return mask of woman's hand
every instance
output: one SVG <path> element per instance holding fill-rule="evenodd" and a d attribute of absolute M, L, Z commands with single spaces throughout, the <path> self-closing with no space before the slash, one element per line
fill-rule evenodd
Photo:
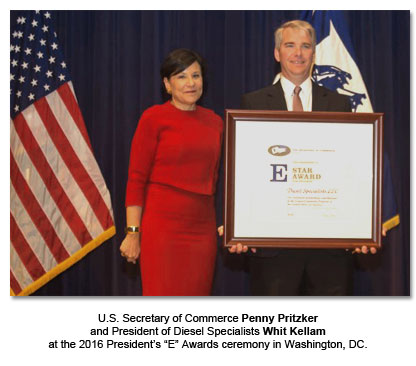
<path fill-rule="evenodd" d="M 120 251 L 122 256 L 126 258 L 127 261 L 135 264 L 140 254 L 140 232 L 135 232 L 133 233 L 127 233 L 125 238 L 122 243 L 120 247 Z M 142 212 L 142 206 L 127 206 L 126 209 L 126 224 L 128 227 L 131 226 L 138 228 L 140 227 Z"/>
<path fill-rule="evenodd" d="M 127 234 L 120 247 L 121 256 L 125 257 L 128 262 L 135 264 L 140 254 L 140 236 L 139 232 L 134 234 Z"/>

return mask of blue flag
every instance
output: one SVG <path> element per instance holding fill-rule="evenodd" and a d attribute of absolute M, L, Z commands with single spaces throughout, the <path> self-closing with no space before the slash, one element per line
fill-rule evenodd
<path fill-rule="evenodd" d="M 353 112 L 367 112 L 372 113 L 373 111 L 369 95 L 359 69 L 355 61 L 355 54 L 353 48 L 346 21 L 342 11 L 304 11 L 299 19 L 307 21 L 315 28 L 317 40 L 315 60 L 315 64 L 312 74 L 312 78 L 316 83 L 329 89 L 349 96 Z M 390 163 L 388 156 L 384 153 L 383 190 L 383 227 L 386 231 L 398 225 L 400 222 L 394 193 Z"/>
<path fill-rule="evenodd" d="M 367 90 L 359 69 L 355 61 L 355 55 L 353 49 L 346 22 L 341 11 L 306 11 L 300 18 L 307 21 L 315 28 L 317 39 L 315 62 L 315 66 L 312 73 L 312 79 L 320 85 L 337 92 L 349 96 L 352 108 L 354 112 L 373 112 L 373 110 Z"/>

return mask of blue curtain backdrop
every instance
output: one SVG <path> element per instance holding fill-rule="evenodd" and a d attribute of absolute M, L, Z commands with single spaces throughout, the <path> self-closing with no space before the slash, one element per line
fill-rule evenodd
<path fill-rule="evenodd" d="M 139 267 L 128 264 L 119 256 L 119 245 L 122 241 L 125 222 L 124 200 L 131 140 L 142 112 L 151 105 L 162 102 L 159 66 L 165 55 L 174 48 L 183 47 L 194 49 L 204 56 L 208 65 L 207 80 L 208 87 L 201 103 L 223 117 L 225 108 L 239 108 L 241 94 L 270 85 L 279 67 L 273 57 L 273 31 L 284 21 L 298 18 L 301 11 L 54 11 L 53 15 L 60 44 L 63 49 L 96 157 L 111 193 L 117 229 L 117 235 L 39 290 L 33 295 L 141 295 Z M 410 295 L 410 28 L 410 13 L 406 11 L 345 11 L 359 67 L 368 89 L 375 112 L 385 112 L 385 148 L 391 159 L 396 198 L 401 219 L 400 226 L 392 230 L 384 240 L 384 249 L 375 256 L 356 256 L 354 295 Z M 244 256 L 231 255 L 220 249 L 218 253 L 213 295 L 248 295 L 248 275 Z M 218 186 L 217 205 L 218 223 L 222 223 L 222 173 Z M 19 16 L 19 12 L 11 12 L 12 23 Z"/>

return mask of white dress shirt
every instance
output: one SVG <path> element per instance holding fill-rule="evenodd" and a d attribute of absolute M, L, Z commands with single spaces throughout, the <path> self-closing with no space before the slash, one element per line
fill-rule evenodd
<path fill-rule="evenodd" d="M 301 89 L 299 96 L 301 100 L 304 111 L 312 111 L 312 82 L 310 78 L 309 78 L 300 85 Z M 282 75 L 281 75 L 280 79 L 287 105 L 288 111 L 293 111 L 293 101 L 294 89 L 296 85 L 291 82 Z"/>

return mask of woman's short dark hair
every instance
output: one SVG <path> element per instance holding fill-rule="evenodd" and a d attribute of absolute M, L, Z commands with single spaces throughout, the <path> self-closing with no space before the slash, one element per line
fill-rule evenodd
<path fill-rule="evenodd" d="M 162 80 L 166 77 L 168 79 L 172 76 L 176 75 L 183 71 L 195 62 L 198 62 L 201 68 L 201 73 L 204 78 L 204 63 L 202 58 L 199 54 L 194 51 L 184 48 L 179 48 L 181 49 L 176 49 L 170 52 L 163 62 L 160 69 L 160 73 Z"/>

